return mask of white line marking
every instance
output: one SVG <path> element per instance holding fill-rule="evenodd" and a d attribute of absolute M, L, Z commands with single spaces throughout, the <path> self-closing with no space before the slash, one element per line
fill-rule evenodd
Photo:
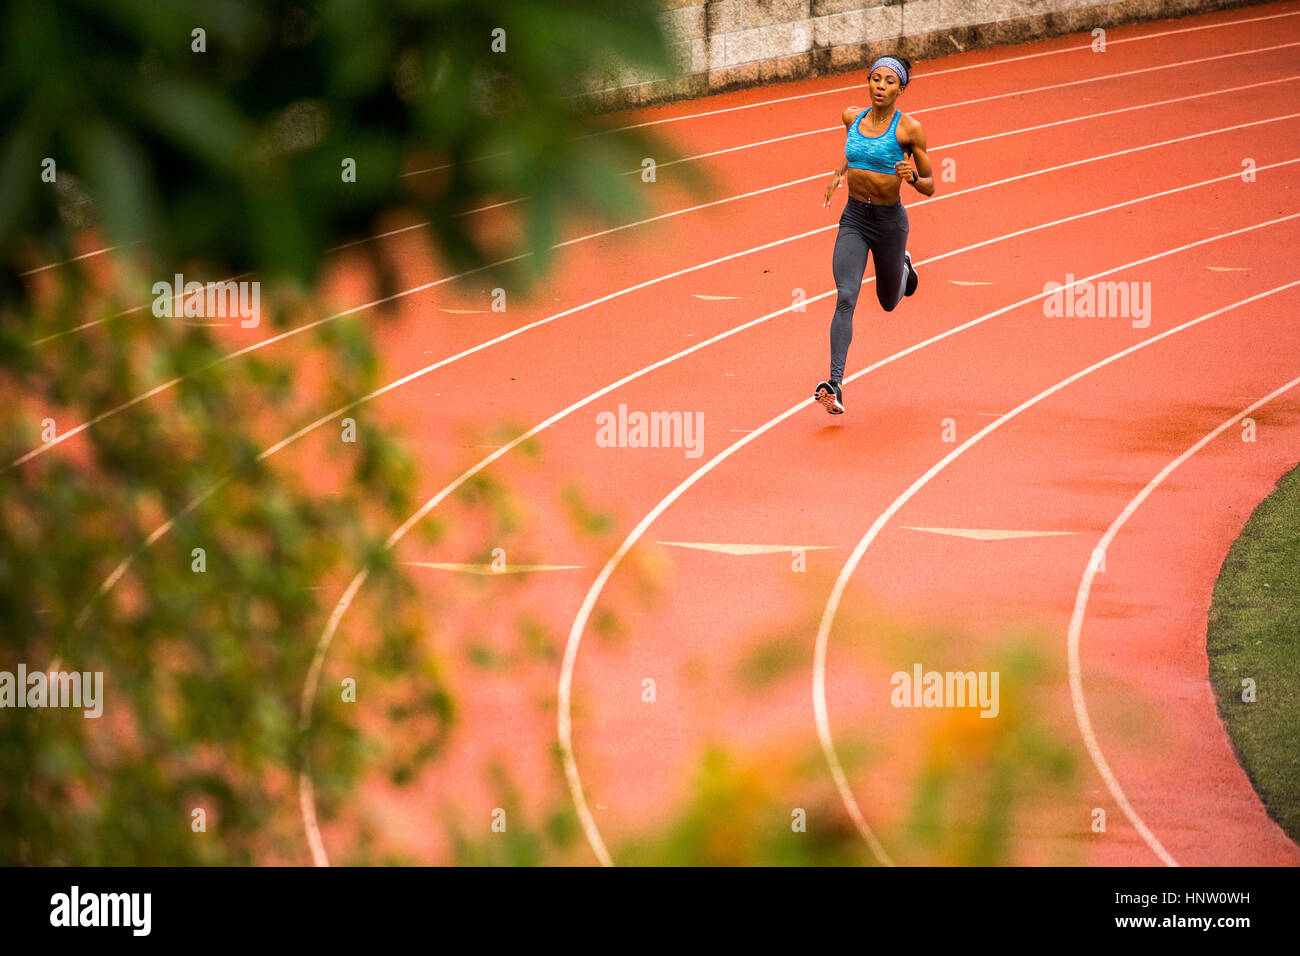
<path fill-rule="evenodd" d="M 103 318 L 83 323 L 77 326 L 47 335 L 32 342 L 32 346 L 39 346 L 69 335 L 92 328 L 112 320 L 140 312 L 147 308 L 147 304 L 143 304 Z M 183 290 L 177 292 L 171 297 L 174 314 L 179 316 L 182 311 L 182 301 L 186 296 Z M 219 284 L 243 279 L 254 274 L 253 272 L 247 272 L 218 280 Z"/>
<path fill-rule="evenodd" d="M 431 498 L 391 535 L 385 546 L 390 549 L 443 500 L 463 483 L 519 444 L 575 411 L 631 381 L 716 342 L 792 310 L 797 306 L 791 305 L 720 334 L 648 366 L 593 393 L 540 423 L 502 448 L 481 460 Z M 559 697 L 559 732 L 566 776 L 576 808 L 588 839 L 597 855 L 605 865 L 613 865 L 581 792 L 581 786 L 573 756 L 570 734 L 569 699 L 573 666 L 581 636 L 581 627 L 575 619 L 575 631 L 571 633 L 562 669 Z M 321 667 L 342 616 L 351 603 L 368 573 L 364 567 L 353 579 L 318 641 L 314 658 L 302 695 L 303 706 L 308 707 L 313 699 Z M 984 241 L 925 261 L 934 261 L 1011 237 L 1166 195 L 1184 191 L 1214 182 L 1238 178 L 1239 172 L 1229 174 L 1187 186 L 1174 188 L 1042 225 Z M 1157 254 L 1075 282 L 1088 281 L 1121 269 L 1151 261 L 1170 254 L 1251 230 L 1242 229 L 1207 238 L 1165 253 Z M 315 830 L 314 806 L 310 813 L 304 811 L 304 824 L 309 833 L 309 841 L 316 865 L 328 865 L 328 857 L 325 853 L 319 832 Z M 983 317 L 895 354 L 890 361 L 981 322 Z M 724 456 L 766 431 L 776 420 L 729 447 Z M 880 860 L 889 860 L 883 848 L 876 840 L 874 847 Z M 871 833 L 860 815 L 854 819 L 864 834 Z M 786 418 L 802 407 L 812 404 L 813 399 L 808 399 L 786 413 Z M 835 295 L 834 289 L 804 301 L 815 301 Z M 303 727 L 310 726 L 310 712 L 306 711 L 300 717 Z M 850 376 L 851 380 L 885 363 L 881 362 Z M 584 603 L 580 616 L 584 624 L 591 607 Z M 1292 159 L 1258 169 L 1289 165 L 1300 161 Z M 608 573 L 622 556 L 622 549 L 607 567 Z M 1044 297 L 1049 293 L 1043 292 L 1021 302 L 1017 305 Z M 601 588 L 608 574 L 602 570 L 602 576 L 596 580 Z M 1300 216 L 1296 214 L 1273 221 L 1280 222 Z M 308 799 L 308 790 L 301 790 L 303 800 Z M 873 277 L 864 280 L 863 285 L 875 281 Z M 590 602 L 594 604 L 594 597 L 589 595 Z M 599 593 L 594 585 L 592 593 Z M 1001 312 L 984 317 L 990 318 Z M 722 459 L 715 458 L 714 464 Z M 1001 311 L 1009 311 L 1013 306 Z"/>
<path fill-rule="evenodd" d="M 909 111 L 908 115 L 915 116 L 946 109 L 979 104 L 994 100 L 1148 72 L 1221 59 L 1300 46 L 1297 42 L 1142 69 L 1090 79 L 1072 81 L 1003 94 L 967 100 Z M 808 136 L 839 132 L 844 128 L 842 124 L 799 132 L 700 153 L 658 163 L 657 168 L 662 169 L 687 162 L 691 162 Z M 992 134 L 950 144 L 935 144 L 929 151 L 938 154 L 954 147 L 1080 121 L 1079 116 L 1010 131 Z M 1182 100 L 1203 97 L 1214 93 L 1204 93 L 1160 102 L 1156 106 Z M 1135 107 L 1126 107 L 1097 114 L 1088 118 L 1131 111 Z M 636 175 L 641 173 L 640 168 L 626 171 L 623 175 Z M 517 199 L 495 205 L 505 205 L 521 201 Z"/>
<path fill-rule="evenodd" d="M 534 572 L 581 569 L 585 566 L 562 565 L 505 564 L 500 570 L 490 563 L 454 563 L 407 561 L 401 563 L 411 566 L 488 576 L 497 575 L 530 573 Z"/>
<path fill-rule="evenodd" d="M 65 265 L 85 260 L 121 248 L 127 248 L 141 243 L 145 240 L 137 240 L 123 245 L 115 245 L 98 249 L 70 258 L 38 267 L 19 273 L 20 277 L 24 277 L 36 274 Z"/>
<path fill-rule="evenodd" d="M 1134 344 L 1067 377 L 1022 403 L 985 427 L 952 451 L 917 479 L 884 510 L 857 544 L 836 580 L 824 609 L 817 634 L 814 658 L 813 699 L 818 731 L 828 763 L 836 777 L 838 785 L 843 776 L 829 726 L 825 693 L 826 657 L 830 630 L 847 584 L 866 551 L 890 519 L 928 483 L 967 450 L 1007 422 L 1084 377 L 1149 346 L 1239 307 L 1300 285 L 1300 279 L 1242 299 Z M 1112 791 L 1151 848 L 1167 863 L 1172 864 L 1172 859 L 1118 793 L 1115 786 Z M 840 797 L 856 820 L 860 812 L 845 778 Z"/>
<path fill-rule="evenodd" d="M 789 553 L 795 551 L 820 550 L 830 550 L 833 546 L 781 545 L 747 544 L 737 543 L 717 543 L 657 541 L 657 544 L 676 547 L 714 552 L 735 556 L 778 553 Z"/>
<path fill-rule="evenodd" d="M 732 455 L 802 410 L 813 405 L 815 400 L 809 398 L 792 407 L 718 453 L 667 494 L 633 529 L 604 567 L 589 591 L 573 622 L 564 658 L 559 691 L 559 740 L 572 799 L 590 845 L 604 866 L 613 864 L 586 802 L 572 749 L 570 706 L 572 675 L 586 623 L 603 588 L 621 561 L 655 520 L 697 482 Z M 1039 293 L 916 344 L 868 366 L 845 379 L 852 381 L 923 348 L 1043 297 L 1048 293 Z M 830 756 L 832 776 L 854 823 L 880 862 L 890 865 L 890 858 L 871 830 L 853 797 L 837 755 L 832 751 Z M 1300 218 L 1300 212 L 1197 241 L 1136 260 L 1082 279 L 1075 280 L 1075 284 L 1094 280 L 1229 237 Z"/>
<path fill-rule="evenodd" d="M 1300 46 L 1297 42 L 1184 61 L 1098 77 L 1066 82 L 912 110 L 907 114 L 915 116 L 946 109 L 979 104 L 1001 99 L 1105 80 L 1239 56 L 1249 55 Z M 664 169 L 687 162 L 692 162 L 809 136 L 841 132 L 843 123 L 794 133 L 658 162 L 657 169 Z M 939 156 L 946 150 L 958 146 L 1079 121 L 1082 117 L 1074 117 L 1015 130 L 987 135 L 946 145 L 936 144 L 929 151 Z M 522 202 L 529 197 L 519 197 L 468 210 L 457 215 L 469 215 Z M 1150 105 L 1160 105 L 1227 92 L 1227 90 L 1217 90 L 1158 102 Z M 1086 118 L 1116 114 L 1146 107 L 1138 106 L 1105 111 Z M 639 175 L 643 170 L 637 168 L 624 171 L 621 175 L 628 176 Z M 1281 80 L 1264 81 L 1258 85 L 1287 81 L 1295 77 L 1289 77 Z"/>
<path fill-rule="evenodd" d="M 1105 758 L 1098 743 L 1088 714 L 1083 688 L 1079 653 L 1080 635 L 1093 580 L 1097 572 L 1096 560 L 1089 560 L 1079 585 L 1067 635 L 1067 648 L 1071 697 L 1076 719 L 1090 756 L 1112 795 L 1132 824 L 1166 865 L 1177 866 L 1176 860 L 1169 854 L 1130 804 Z M 1300 378 L 1296 378 L 1257 401 L 1217 427 L 1163 468 L 1127 505 L 1107 530 L 1092 553 L 1104 554 L 1124 524 L 1167 477 L 1186 460 L 1245 417 L 1272 400 L 1300 384 Z"/>
<path fill-rule="evenodd" d="M 1017 530 L 975 529 L 903 526 L 908 530 L 987 541 L 1035 537 L 1074 535 L 1080 533 L 1075 531 L 1039 531 Z"/>
<path fill-rule="evenodd" d="M 444 496 L 483 467 L 542 429 L 600 396 L 642 375 L 647 374 L 654 369 L 716 342 L 797 308 L 795 303 L 710 338 L 694 345 L 616 382 L 602 390 L 591 395 L 586 399 L 572 406 L 504 446 L 462 475 L 453 486 L 447 488 L 439 495 Z M 281 441 L 263 451 L 258 457 L 257 461 L 263 461 L 300 437 L 372 399 L 407 383 L 444 365 L 449 364 L 464 356 L 483 349 L 528 329 L 545 323 L 568 313 L 559 314 L 513 331 L 488 342 L 473 347 L 447 359 L 442 360 L 392 382 L 345 406 L 319 418 L 314 422 L 300 429 Z M 1193 189 L 1216 182 L 1238 178 L 1239 173 L 1235 172 L 1185 186 L 1173 188 L 1075 215 L 989 239 L 924 260 L 918 261 L 917 266 L 937 261 L 1007 239 L 1045 229 L 1068 222 L 1078 220 L 1126 206 L 1133 205 L 1153 199 Z M 93 606 L 107 591 L 112 589 L 138 555 L 150 547 L 173 527 L 177 519 L 193 510 L 231 479 L 228 475 L 207 490 L 194 498 L 181 512 L 154 530 L 140 547 L 123 559 L 105 580 L 77 617 L 77 626 L 81 628 L 88 619 Z M 120 407 L 127 407 L 174 384 L 179 379 L 173 379 L 170 383 L 166 383 Z M 59 441 L 107 416 L 111 412 L 102 414 L 88 423 L 60 436 L 55 441 Z M 1290 165 L 1300 161 L 1298 158 L 1258 167 L 1259 171 Z M 642 287 L 667 278 L 693 271 L 704 266 L 697 266 L 685 269 L 666 277 L 641 284 Z M 567 311 L 574 312 L 593 304 L 617 297 L 621 291 Z M 804 305 L 834 295 L 836 291 L 832 290 L 804 300 Z M 791 238 L 796 239 L 837 227 L 836 223 Z M 1202 243 L 1237 234 L 1237 232 L 1226 232 L 1202 241 Z M 955 192 L 947 195 L 954 196 L 984 188 L 989 184 L 962 191 Z M 708 265 L 734 258 L 745 253 L 737 253 L 704 265 Z M 8 467 L 12 467 L 39 453 L 38 449 Z M 1012 180 L 1035 175 L 1043 171 L 1037 171 L 1011 178 Z M 957 330 L 969 327 L 983 320 L 978 319 L 963 326 L 958 326 Z M 442 497 L 436 496 L 432 504 L 427 502 L 426 506 L 432 508 Z M 874 276 L 863 280 L 863 285 L 874 282 Z M 392 543 L 405 535 L 407 526 L 404 525 L 400 535 Z M 418 512 L 410 521 L 418 520 L 422 515 Z M 1040 298 L 1047 293 L 1040 294 L 1024 301 Z M 778 245 L 789 240 L 781 240 L 768 245 Z M 937 337 L 921 344 L 937 341 Z M 1193 243 L 1189 248 L 1201 243 Z M 850 381 L 857 376 L 850 376 Z M 327 639 L 323 645 L 328 646 Z"/>
<path fill-rule="evenodd" d="M 582 629 L 594 603 L 593 594 L 598 592 L 625 550 L 621 548 L 602 573 L 574 623 L 563 662 L 559 692 L 558 730 L 566 775 L 572 798 L 590 844 L 603 865 L 612 865 L 612 861 L 586 804 L 572 751 L 570 716 L 569 712 L 572 674 Z M 782 309 L 706 340 L 607 386 L 548 419 L 478 463 L 428 501 L 391 536 L 386 547 L 391 547 L 443 499 L 462 483 L 506 453 L 513 447 L 587 404 L 630 381 L 708 345 L 795 308 L 793 304 Z M 1054 225 L 1165 195 L 1180 192 L 1213 182 L 1239 178 L 1238 171 L 1188 186 L 1178 187 L 1090 212 L 1077 215 L 1022 231 L 1031 232 Z M 1257 226 L 1220 234 L 1101 273 L 1069 283 L 1066 288 L 1084 281 L 1089 281 L 1114 272 L 1206 243 L 1261 227 Z M 1010 307 L 949 331 L 901 352 L 890 359 L 900 357 L 956 332 L 972 326 L 1021 304 L 1043 298 L 1049 292 L 1041 292 Z M 879 860 L 888 864 L 889 858 L 883 847 L 871 832 L 860 812 L 854 803 L 849 808 L 860 831 L 868 841 Z M 337 623 L 332 618 L 318 643 L 318 654 L 324 657 L 332 640 Z M 972 248 L 976 248 L 1008 237 L 1000 237 L 916 263 L 919 265 L 944 258 Z M 848 794 L 848 799 L 853 800 L 843 773 L 840 768 L 836 783 L 841 789 L 841 795 Z M 766 430 L 766 426 L 733 445 L 724 456 Z M 833 290 L 805 300 L 804 304 L 837 294 Z M 851 381 L 884 363 L 882 362 L 854 374 L 845 381 Z M 813 399 L 808 399 L 786 413 L 787 416 L 812 403 Z M 1296 218 L 1300 213 L 1261 224 L 1267 225 Z M 1270 166 L 1284 166 L 1300 162 L 1300 159 L 1290 159 Z M 839 767 L 837 756 L 832 769 L 833 776 Z M 318 834 L 313 841 L 313 846 L 320 842 Z M 638 536 L 644 529 L 638 525 Z M 864 285 L 875 279 L 864 280 Z M 310 699 L 304 690 L 304 699 Z"/>
<path fill-rule="evenodd" d="M 965 140 L 933 145 L 930 152 L 936 155 L 942 155 L 953 148 L 1054 127 L 1203 98 L 1240 92 L 1255 88 L 1300 80 L 1300 74 L 1276 79 L 1223 88 L 1057 120 L 985 135 Z M 662 165 L 671 165 L 691 159 L 706 158 L 751 147 L 771 144 L 801 137 L 838 131 L 842 126 L 829 126 L 771 139 L 757 141 L 717 152 L 707 153 L 672 161 Z M 380 234 L 372 238 L 381 238 L 429 226 L 428 220 Z M 464 216 L 516 203 L 520 200 L 506 200 L 456 214 Z M 817 179 L 827 175 L 828 171 L 767 189 L 773 189 Z M 371 240 L 364 239 L 337 248 L 343 248 Z M 756 193 L 747 193 L 730 199 L 743 198 Z M 698 209 L 716 203 L 707 203 Z M 641 172 L 639 169 L 627 173 Z"/>

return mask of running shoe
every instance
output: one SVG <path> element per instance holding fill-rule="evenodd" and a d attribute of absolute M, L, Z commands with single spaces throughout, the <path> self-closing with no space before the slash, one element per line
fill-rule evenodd
<path fill-rule="evenodd" d="M 842 403 L 842 390 L 840 384 L 829 381 L 823 381 L 816 387 L 814 396 L 815 400 L 825 408 L 829 414 L 843 414 L 845 409 Z"/>
<path fill-rule="evenodd" d="M 905 262 L 907 266 L 909 275 L 905 283 L 904 295 L 909 296 L 913 295 L 918 285 L 918 275 L 912 264 L 910 256 L 910 252 L 905 252 Z"/>

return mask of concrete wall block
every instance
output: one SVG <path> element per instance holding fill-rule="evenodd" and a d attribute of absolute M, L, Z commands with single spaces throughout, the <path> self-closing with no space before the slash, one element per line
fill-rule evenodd
<path fill-rule="evenodd" d="M 810 7 L 810 16 L 818 17 L 862 9 L 869 0 L 812 0 Z"/>
<path fill-rule="evenodd" d="M 760 63 L 760 77 L 762 82 L 781 82 L 801 78 L 811 75 L 812 69 L 812 55 L 810 51 L 798 54 L 766 60 Z"/>
<path fill-rule="evenodd" d="M 741 29 L 741 13 L 740 0 L 723 0 L 705 7 L 707 33 L 714 36 L 722 34 L 728 34 Z"/>
<path fill-rule="evenodd" d="M 1042 13 L 1049 9 L 1051 3 L 1059 2 L 1059 0 L 944 0 L 945 24 L 949 26 L 960 26 L 991 22 Z M 1096 0 L 1083 0 L 1083 2 L 1096 2 Z"/>
<path fill-rule="evenodd" d="M 778 58 L 806 52 L 811 49 L 812 37 L 810 22 L 806 17 L 797 21 L 772 24 L 752 31 L 757 35 L 761 59 Z"/>
<path fill-rule="evenodd" d="M 724 69 L 727 65 L 727 36 L 713 36 L 702 41 L 705 46 L 705 69 L 712 71 Z"/>
<path fill-rule="evenodd" d="M 670 53 L 677 67 L 680 74 L 688 74 L 702 71 L 708 68 L 706 45 L 704 39 L 695 39 L 672 44 L 670 48 Z"/>
<path fill-rule="evenodd" d="M 670 40 L 684 41 L 703 37 L 705 33 L 705 7 L 701 4 L 668 10 L 661 14 L 661 21 Z"/>
<path fill-rule="evenodd" d="M 866 41 L 867 19 L 866 10 L 855 10 L 839 14 L 830 15 L 825 18 L 827 43 L 831 46 L 860 43 Z"/>
<path fill-rule="evenodd" d="M 702 39 L 691 40 L 691 66 L 687 73 L 696 73 L 709 70 L 708 53 L 708 45 L 706 40 Z"/>
<path fill-rule="evenodd" d="M 710 71 L 708 75 L 708 83 L 710 91 L 718 91 L 752 85 L 760 81 L 760 66 L 756 61 L 738 66 L 715 71 Z"/>
<path fill-rule="evenodd" d="M 743 30 L 726 35 L 726 66 L 730 67 L 757 61 L 762 58 L 761 53 L 759 30 Z"/>
<path fill-rule="evenodd" d="M 842 70 L 861 65 L 862 57 L 861 47 L 857 44 L 831 47 L 831 69 L 836 70 Z"/>
<path fill-rule="evenodd" d="M 895 38 L 903 34 L 903 6 L 876 6 L 866 8 L 864 12 L 866 20 L 862 41 L 870 42 Z"/>
<path fill-rule="evenodd" d="M 982 0 L 945 0 L 945 16 L 948 23 L 955 25 L 966 25 L 1000 19 L 1000 17 L 988 15 L 984 12 L 991 4 Z"/>
<path fill-rule="evenodd" d="M 746 29 L 781 22 L 789 22 L 799 19 L 807 19 L 810 15 L 810 0 L 741 0 L 741 26 Z"/>
<path fill-rule="evenodd" d="M 902 7 L 902 32 L 911 35 L 931 32 L 940 29 L 947 24 L 943 8 L 943 0 L 908 0 Z"/>

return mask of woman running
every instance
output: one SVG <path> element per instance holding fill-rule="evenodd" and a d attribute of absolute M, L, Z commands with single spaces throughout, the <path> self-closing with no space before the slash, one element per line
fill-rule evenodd
<path fill-rule="evenodd" d="M 852 320 L 870 250 L 875 266 L 877 300 L 886 312 L 892 311 L 905 295 L 913 295 L 919 281 L 906 248 L 909 226 L 908 217 L 899 197 L 904 180 L 928 197 L 934 194 L 935 187 L 921 124 L 896 110 L 895 103 L 909 82 L 911 62 L 903 56 L 882 56 L 872 65 L 869 75 L 870 108 L 850 107 L 841 114 L 847 129 L 845 156 L 824 193 L 826 207 L 848 171 L 849 196 L 840 223 L 833 254 L 833 273 L 839 295 L 830 331 L 831 353 L 830 377 L 816 386 L 814 398 L 832 414 L 844 413 L 841 384 L 852 333 Z"/>

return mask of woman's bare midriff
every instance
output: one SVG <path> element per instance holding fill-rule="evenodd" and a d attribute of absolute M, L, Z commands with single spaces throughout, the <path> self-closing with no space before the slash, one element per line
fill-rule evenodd
<path fill-rule="evenodd" d="M 882 205 L 891 205 L 899 200 L 902 180 L 896 175 L 878 173 L 873 171 L 850 168 L 847 171 L 847 186 L 851 196 L 861 201 Z"/>

